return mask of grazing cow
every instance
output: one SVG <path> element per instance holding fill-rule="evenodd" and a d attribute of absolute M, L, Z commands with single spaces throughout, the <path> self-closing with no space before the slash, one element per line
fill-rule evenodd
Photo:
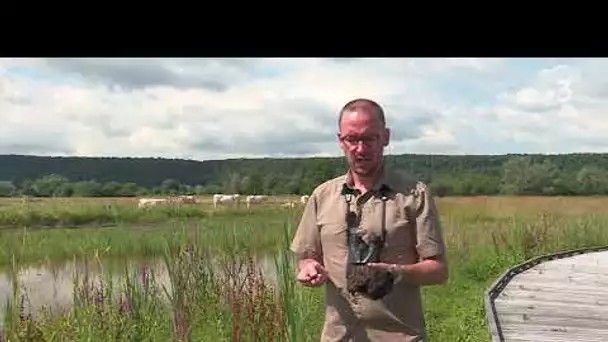
<path fill-rule="evenodd" d="M 252 204 L 258 203 L 262 203 L 267 200 L 267 196 L 263 195 L 251 195 L 246 197 L 246 202 L 247 208 L 250 208 L 251 203 Z"/>
<path fill-rule="evenodd" d="M 177 197 L 171 197 L 168 199 L 169 203 L 174 204 L 197 204 L 201 202 L 194 196 L 179 196 Z"/>
<path fill-rule="evenodd" d="M 167 199 L 153 198 L 140 198 L 138 202 L 138 207 L 141 208 L 149 207 L 154 206 L 158 204 L 163 204 L 168 202 L 168 200 Z"/>
<path fill-rule="evenodd" d="M 220 194 L 216 194 L 213 196 L 213 200 L 214 208 L 217 208 L 217 205 L 220 204 L 230 203 L 234 203 L 238 206 L 240 202 L 240 195 L 238 194 L 228 195 Z"/>
<path fill-rule="evenodd" d="M 23 204 L 31 202 L 40 202 L 43 200 L 40 198 L 36 198 L 29 196 L 22 196 L 21 199 L 21 203 Z"/>
<path fill-rule="evenodd" d="M 301 195 L 300 202 L 302 204 L 306 204 L 310 196 L 308 195 L 303 195 L 302 197 Z"/>
<path fill-rule="evenodd" d="M 284 203 L 283 202 L 282 207 L 287 208 L 295 208 L 296 204 L 295 202 L 286 202 L 288 203 Z"/>

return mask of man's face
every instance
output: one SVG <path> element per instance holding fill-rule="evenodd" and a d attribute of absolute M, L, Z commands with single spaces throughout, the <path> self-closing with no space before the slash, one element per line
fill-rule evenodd
<path fill-rule="evenodd" d="M 365 111 L 357 111 L 345 112 L 340 125 L 340 132 L 338 135 L 340 145 L 346 155 L 350 167 L 353 172 L 362 176 L 371 176 L 381 164 L 383 156 L 383 148 L 389 143 L 390 133 L 388 129 L 383 127 L 382 123 L 378 120 L 376 116 Z"/>

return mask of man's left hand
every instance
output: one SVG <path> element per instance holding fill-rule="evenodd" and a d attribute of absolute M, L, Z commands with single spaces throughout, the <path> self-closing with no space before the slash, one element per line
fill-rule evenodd
<path fill-rule="evenodd" d="M 393 273 L 397 278 L 407 282 L 419 285 L 429 285 L 446 283 L 447 277 L 447 266 L 441 258 L 431 257 L 432 258 L 427 258 L 420 262 L 413 264 L 393 264 L 378 262 L 380 263 L 367 263 L 371 267 L 380 268 Z"/>

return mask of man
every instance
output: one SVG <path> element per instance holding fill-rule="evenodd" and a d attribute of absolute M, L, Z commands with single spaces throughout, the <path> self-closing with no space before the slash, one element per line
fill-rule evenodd
<path fill-rule="evenodd" d="M 338 141 L 348 161 L 349 169 L 346 174 L 327 181 L 315 188 L 308 201 L 290 249 L 299 257 L 297 280 L 306 287 L 326 284 L 325 298 L 326 306 L 325 321 L 321 338 L 321 342 L 356 341 L 395 341 L 412 342 L 426 341 L 427 335 L 419 286 L 444 283 L 447 279 L 445 249 L 438 215 L 432 195 L 423 183 L 392 175 L 384 166 L 383 151 L 390 141 L 390 130 L 386 127 L 383 109 L 376 102 L 366 99 L 356 99 L 346 104 L 340 111 Z M 348 217 L 356 217 L 358 229 L 364 236 L 383 236 L 379 259 L 366 264 L 376 270 L 388 270 L 395 277 L 390 292 L 381 298 L 372 299 L 360 293 L 349 291 L 350 274 L 348 270 L 354 268 L 350 259 L 354 249 L 349 242 L 351 231 Z"/>

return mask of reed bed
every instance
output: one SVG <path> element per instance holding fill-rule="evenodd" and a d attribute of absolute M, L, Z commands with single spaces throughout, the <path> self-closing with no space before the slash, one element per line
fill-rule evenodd
<path fill-rule="evenodd" d="M 299 211 L 283 211 L 266 208 L 234 214 L 222 213 L 190 223 L 168 225 L 163 228 L 142 228 L 127 226 L 109 229 L 80 229 L 16 230 L 0 235 L 0 258 L 16 280 L 16 273 L 29 262 L 51 259 L 57 262 L 75 256 L 89 260 L 123 258 L 137 254 L 128 251 L 146 251 L 150 255 L 162 255 L 169 281 L 158 281 L 159 270 L 149 265 L 125 269 L 120 279 L 75 275 L 74 304 L 63 310 L 41 310 L 32 316 L 28 310 L 27 299 L 15 284 L 5 319 L 4 341 L 259 341 L 318 341 L 323 319 L 323 288 L 303 288 L 294 282 L 295 267 L 287 250 L 299 215 Z M 430 341 L 476 342 L 489 340 L 483 301 L 484 290 L 507 268 L 532 257 L 561 250 L 608 244 L 608 214 L 601 211 L 608 203 L 606 198 L 479 197 L 475 198 L 444 198 L 439 200 L 445 237 L 449 252 L 450 280 L 446 285 L 425 287 L 423 291 Z M 264 274 L 256 260 L 262 254 L 273 255 L 277 277 Z"/>
<path fill-rule="evenodd" d="M 188 244 L 177 251 L 166 250 L 164 264 L 170 279 L 168 284 L 157 282 L 155 270 L 145 266 L 138 269 L 125 269 L 117 284 L 115 279 L 85 272 L 74 275 L 74 294 L 72 307 L 63 311 L 40 310 L 33 316 L 26 296 L 14 283 L 13 299 L 5 311 L 4 329 L 0 336 L 0 341 L 218 341 L 303 341 L 314 340 L 315 329 L 305 332 L 295 330 L 300 326 L 296 322 L 303 317 L 318 317 L 321 304 L 311 305 L 310 296 L 319 296 L 313 290 L 291 287 L 292 292 L 282 293 L 280 284 L 292 283 L 293 264 L 286 262 L 281 282 L 269 281 L 263 274 L 251 255 L 247 252 L 222 256 L 219 261 L 219 271 L 209 263 L 213 256 L 210 251 L 193 244 Z M 293 311 L 287 314 L 287 308 Z"/>

